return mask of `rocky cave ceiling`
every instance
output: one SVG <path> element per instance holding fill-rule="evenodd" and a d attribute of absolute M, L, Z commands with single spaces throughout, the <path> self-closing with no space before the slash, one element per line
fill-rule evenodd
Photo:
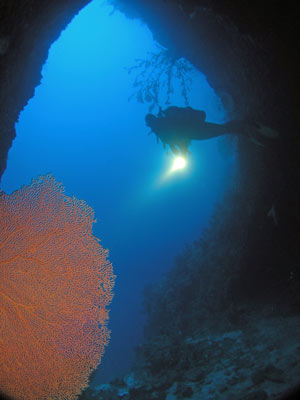
<path fill-rule="evenodd" d="M 166 47 L 176 56 L 184 56 L 206 75 L 208 80 L 218 94 L 224 97 L 225 107 L 227 94 L 233 100 L 235 116 L 242 118 L 254 116 L 267 123 L 271 118 L 273 125 L 279 127 L 296 119 L 294 111 L 298 109 L 297 83 L 294 78 L 297 73 L 295 53 L 297 42 L 297 11 L 294 5 L 282 10 L 282 3 L 272 1 L 252 2 L 205 0 L 186 1 L 182 0 L 156 0 L 148 1 L 126 0 L 110 0 L 130 17 L 138 17 L 147 23 L 152 31 L 156 40 Z M 29 0 L 14 2 L 10 0 L 0 0 L 0 94 L 1 98 L 0 121 L 0 177 L 5 169 L 7 154 L 15 135 L 14 125 L 20 112 L 34 94 L 34 89 L 41 81 L 41 68 L 47 57 L 49 47 L 80 9 L 90 2 L 87 0 L 55 0 L 51 1 Z"/>

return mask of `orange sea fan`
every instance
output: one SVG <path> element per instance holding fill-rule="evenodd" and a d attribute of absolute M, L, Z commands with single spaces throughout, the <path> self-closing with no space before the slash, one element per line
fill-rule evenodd
<path fill-rule="evenodd" d="M 90 373 L 97 367 L 109 338 L 109 332 L 106 326 L 108 315 L 107 307 L 111 301 L 114 277 L 111 264 L 107 261 L 107 253 L 92 234 L 93 210 L 83 201 L 65 196 L 63 187 L 50 174 L 33 180 L 30 186 L 24 186 L 10 195 L 0 192 L 0 219 L 1 223 L 0 238 L 0 391 L 15 399 L 75 399 L 82 389 L 87 386 Z"/>

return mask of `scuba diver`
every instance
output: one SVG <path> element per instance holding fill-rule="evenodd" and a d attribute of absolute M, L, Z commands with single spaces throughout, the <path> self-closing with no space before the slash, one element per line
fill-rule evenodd
<path fill-rule="evenodd" d="M 170 149 L 176 155 L 180 155 L 185 156 L 188 151 L 188 146 L 192 140 L 204 140 L 220 136 L 226 134 L 234 134 L 245 135 L 253 142 L 259 145 L 264 146 L 259 140 L 259 136 L 264 136 L 270 138 L 274 138 L 278 137 L 278 132 L 259 123 L 234 120 L 221 124 L 206 122 L 206 113 L 201 110 L 197 110 L 190 107 L 181 107 L 171 106 L 164 110 L 160 110 L 157 116 L 150 113 L 145 116 L 145 123 L 157 137 L 157 142 L 160 139 L 164 146 L 169 145 Z"/>

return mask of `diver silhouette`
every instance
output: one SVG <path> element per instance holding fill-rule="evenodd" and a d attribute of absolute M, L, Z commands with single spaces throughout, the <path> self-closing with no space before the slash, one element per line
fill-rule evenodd
<path fill-rule="evenodd" d="M 190 107 L 183 107 L 171 106 L 164 110 L 160 109 L 157 116 L 150 113 L 145 116 L 145 123 L 157 137 L 157 142 L 160 139 L 164 146 L 168 145 L 175 155 L 181 154 L 184 156 L 188 151 L 188 146 L 192 140 L 205 140 L 227 134 L 245 135 L 255 144 L 263 146 L 259 138 L 262 136 L 270 138 L 274 138 L 278 137 L 278 132 L 257 122 L 253 122 L 234 120 L 221 124 L 206 122 L 206 113 L 201 110 L 197 110 Z"/>

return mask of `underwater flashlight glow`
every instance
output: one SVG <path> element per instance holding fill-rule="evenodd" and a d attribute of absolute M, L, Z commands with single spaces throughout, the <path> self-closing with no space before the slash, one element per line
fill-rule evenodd
<path fill-rule="evenodd" d="M 173 162 L 172 168 L 171 170 L 172 172 L 177 170 L 182 169 L 186 166 L 186 160 L 182 157 L 176 157 Z"/>

